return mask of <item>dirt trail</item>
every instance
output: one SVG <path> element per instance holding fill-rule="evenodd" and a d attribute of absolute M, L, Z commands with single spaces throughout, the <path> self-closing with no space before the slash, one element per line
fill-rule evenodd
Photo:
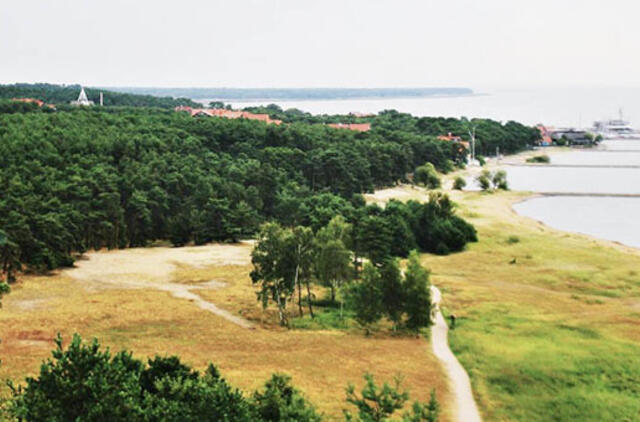
<path fill-rule="evenodd" d="M 213 313 L 243 328 L 255 328 L 249 321 L 218 307 L 213 303 L 206 301 L 194 291 L 204 289 L 217 289 L 225 287 L 225 283 L 214 281 L 197 284 L 181 284 L 172 282 L 173 273 L 179 263 L 199 267 L 220 263 L 243 265 L 249 261 L 249 250 L 246 245 L 209 245 L 199 247 L 175 248 L 140 248 L 117 251 L 101 252 L 91 252 L 86 255 L 88 259 L 76 262 L 76 267 L 65 271 L 67 275 L 84 283 L 87 288 L 152 289 L 167 292 L 174 297 L 191 301 L 202 309 Z"/>
<path fill-rule="evenodd" d="M 448 326 L 440 310 L 439 306 L 441 299 L 441 293 L 437 287 L 431 285 L 432 301 L 435 306 L 435 321 L 432 327 L 432 332 L 431 341 L 434 354 L 441 362 L 450 381 L 456 404 L 454 413 L 457 421 L 462 422 L 480 422 L 481 418 L 472 393 L 469 377 L 464 369 L 450 349 L 448 345 Z"/>

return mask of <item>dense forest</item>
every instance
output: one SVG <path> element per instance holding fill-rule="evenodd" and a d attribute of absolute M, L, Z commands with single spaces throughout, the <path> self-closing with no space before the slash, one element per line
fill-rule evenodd
<path fill-rule="evenodd" d="M 81 89 L 80 85 L 59 85 L 43 83 L 33 84 L 18 83 L 9 85 L 0 85 L 0 99 L 23 98 L 33 98 L 41 100 L 45 102 L 58 105 L 67 105 L 72 101 L 77 99 Z M 144 106 L 149 107 L 172 108 L 181 105 L 186 105 L 196 107 L 201 105 L 187 98 L 159 97 L 148 95 L 137 95 L 94 88 L 85 87 L 85 91 L 89 100 L 99 103 L 99 94 L 103 91 L 104 103 L 105 106 Z"/>
<path fill-rule="evenodd" d="M 386 139 L 377 134 L 332 129 L 323 125 L 294 124 L 278 126 L 242 119 L 192 118 L 188 114 L 140 108 L 100 108 L 94 107 L 54 113 L 32 112 L 0 115 L 0 183 L 3 193 L 0 203 L 0 230 L 10 239 L 3 254 L 35 268 L 48 269 L 71 264 L 73 254 L 90 248 L 140 246 L 159 239 L 168 239 L 175 245 L 231 240 L 254 233 L 261 222 L 272 219 L 291 225 L 301 224 L 320 228 L 338 213 L 351 220 L 364 204 L 359 194 L 402 180 L 418 165 L 429 161 L 440 169 L 461 158 L 455 145 L 415 134 L 399 133 Z"/>
<path fill-rule="evenodd" d="M 44 270 L 72 264 L 75 255 L 92 248 L 117 248 L 146 245 L 157 240 L 168 240 L 175 245 L 235 240 L 255 234 L 261 222 L 276 221 L 288 227 L 300 225 L 319 230 L 338 214 L 355 226 L 370 227 L 394 249 L 392 255 L 406 256 L 412 247 L 441 254 L 462 249 L 467 241 L 475 240 L 475 232 L 451 212 L 439 213 L 412 205 L 381 210 L 366 206 L 360 194 L 407 180 L 407 175 L 428 162 L 441 172 L 463 165 L 466 153 L 459 143 L 441 141 L 430 135 L 465 123 L 454 119 L 426 119 L 389 111 L 373 118 L 374 129 L 366 133 L 335 129 L 322 124 L 295 122 L 278 126 L 244 119 L 192 118 L 188 114 L 143 107 L 109 107 L 71 108 L 52 112 L 28 104 L 0 103 L 0 148 L 0 225 L 2 273 L 9 274 L 24 265 L 33 270 Z M 502 136 L 497 142 L 517 150 L 535 138 L 532 129 L 515 123 L 499 124 L 486 121 L 487 132 Z M 437 199 L 433 211 L 450 205 Z"/>
<path fill-rule="evenodd" d="M 438 136 L 450 133 L 460 137 L 466 141 L 470 141 L 470 133 L 474 133 L 476 138 L 476 153 L 480 155 L 494 155 L 498 147 L 501 153 L 510 154 L 524 150 L 536 144 L 540 138 L 540 134 L 537 128 L 523 125 L 517 122 L 511 121 L 504 124 L 490 119 L 462 119 L 438 117 L 419 117 L 393 110 L 387 110 L 375 115 L 360 117 L 353 115 L 313 115 L 297 109 L 283 110 L 274 103 L 266 106 L 245 108 L 245 110 L 255 113 L 268 113 L 272 118 L 281 120 L 285 122 L 332 123 L 340 122 L 344 123 L 367 122 L 372 123 L 372 131 L 384 137 L 397 136 L 393 133 L 409 133 L 417 135 Z"/>

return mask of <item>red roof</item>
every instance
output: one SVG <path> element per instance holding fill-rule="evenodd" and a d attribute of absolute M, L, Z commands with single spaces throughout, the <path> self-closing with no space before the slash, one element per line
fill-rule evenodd
<path fill-rule="evenodd" d="M 461 137 L 453 135 L 452 134 L 450 131 L 447 135 L 443 135 L 439 136 L 438 137 L 439 140 L 448 141 L 461 142 Z"/>
<path fill-rule="evenodd" d="M 271 123 L 279 125 L 282 121 L 275 119 L 271 119 L 268 114 L 255 114 L 248 112 L 224 109 L 192 108 L 187 106 L 179 106 L 174 109 L 176 111 L 184 111 L 189 112 L 191 116 L 201 116 L 220 117 L 232 119 L 242 118 L 262 121 L 266 123 Z"/>
<path fill-rule="evenodd" d="M 327 125 L 331 127 L 338 129 L 347 129 L 356 131 L 365 132 L 369 131 L 371 128 L 371 124 L 369 123 L 332 123 Z"/>
<path fill-rule="evenodd" d="M 542 125 L 538 125 L 537 127 L 541 133 L 541 145 L 545 146 L 552 145 L 553 141 L 550 135 L 550 130 L 546 127 Z"/>
<path fill-rule="evenodd" d="M 34 103 L 41 107 L 45 104 L 44 103 L 42 100 L 31 98 L 12 98 L 12 101 L 28 103 Z"/>

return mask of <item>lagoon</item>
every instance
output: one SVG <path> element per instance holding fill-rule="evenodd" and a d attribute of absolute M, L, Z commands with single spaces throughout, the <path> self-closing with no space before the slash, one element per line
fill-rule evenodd
<path fill-rule="evenodd" d="M 541 192 L 616 194 L 640 194 L 640 143 L 636 141 L 605 141 L 598 149 L 588 150 L 578 150 L 551 155 L 551 165 L 586 166 L 578 167 L 512 166 L 506 167 L 511 189 Z M 556 229 L 586 234 L 640 248 L 640 198 L 551 196 L 534 198 L 515 205 L 513 209 L 520 214 L 540 221 Z M 639 167 L 639 168 L 615 168 L 622 165 Z M 610 167 L 588 167 L 593 165 Z"/>

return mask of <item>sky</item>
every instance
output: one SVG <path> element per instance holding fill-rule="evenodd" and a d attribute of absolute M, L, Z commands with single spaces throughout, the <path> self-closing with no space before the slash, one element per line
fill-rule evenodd
<path fill-rule="evenodd" d="M 633 0 L 216 0 L 0 0 L 0 83 L 29 82 L 74 83 L 92 86 L 228 87 L 420 87 L 443 86 L 477 87 L 490 86 L 640 86 L 640 23 L 640 2 Z"/>

